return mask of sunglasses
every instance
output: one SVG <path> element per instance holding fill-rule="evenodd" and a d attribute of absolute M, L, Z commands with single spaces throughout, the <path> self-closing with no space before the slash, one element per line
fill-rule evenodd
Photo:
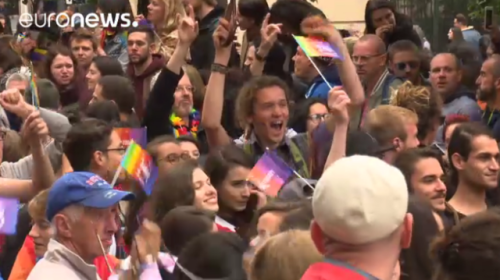
<path fill-rule="evenodd" d="M 407 67 L 411 70 L 417 69 L 419 67 L 419 63 L 415 61 L 410 61 L 408 62 L 401 62 L 396 64 L 397 69 L 401 71 L 407 70 L 406 69 Z"/>

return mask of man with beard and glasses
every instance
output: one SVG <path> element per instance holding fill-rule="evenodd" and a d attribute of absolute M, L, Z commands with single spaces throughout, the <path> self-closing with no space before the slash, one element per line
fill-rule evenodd
<path fill-rule="evenodd" d="M 159 72 L 165 64 L 165 62 L 161 54 L 155 54 L 155 35 L 153 30 L 149 26 L 141 25 L 137 27 L 129 30 L 128 41 L 128 50 L 129 62 L 127 70 L 127 74 L 132 81 L 135 89 L 135 111 L 139 119 L 142 119 L 144 112 L 143 113 L 152 85 L 153 77 L 159 74 Z"/>
<path fill-rule="evenodd" d="M 442 212 L 445 210 L 446 198 L 446 186 L 444 183 L 444 173 L 440 162 L 442 157 L 435 151 L 428 148 L 415 148 L 402 151 L 397 157 L 394 163 L 395 167 L 399 168 L 405 177 L 409 192 L 418 196 L 428 201 L 436 212 Z"/>
<path fill-rule="evenodd" d="M 445 225 L 449 225 L 456 224 L 462 218 L 486 210 L 491 204 L 488 200 L 487 193 L 494 190 L 498 187 L 499 165 L 500 153 L 498 145 L 491 132 L 488 128 L 481 124 L 471 122 L 462 124 L 456 128 L 451 137 L 448 147 L 448 159 L 451 171 L 449 189 L 457 189 L 449 201 L 445 211 L 445 217 L 444 221 Z"/>
<path fill-rule="evenodd" d="M 492 130 L 496 140 L 500 142 L 500 122 L 498 121 L 500 118 L 500 95 L 498 94 L 500 91 L 500 55 L 494 55 L 485 61 L 481 68 L 480 74 L 476 81 L 477 87 L 478 85 L 477 96 L 478 100 L 487 103 L 482 115 L 482 122 Z"/>

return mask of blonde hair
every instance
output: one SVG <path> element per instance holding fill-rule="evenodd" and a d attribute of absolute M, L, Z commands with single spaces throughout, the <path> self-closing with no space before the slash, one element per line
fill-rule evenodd
<path fill-rule="evenodd" d="M 169 8 L 165 12 L 162 26 L 157 32 L 159 36 L 163 43 L 167 42 L 170 39 L 169 36 L 172 32 L 176 31 L 178 25 L 177 16 L 178 14 L 182 16 L 186 16 L 186 12 L 182 0 L 162 0 L 165 8 Z"/>
<path fill-rule="evenodd" d="M 48 196 L 49 190 L 44 190 L 39 193 L 29 202 L 28 207 L 28 212 L 30 216 L 33 220 L 46 220 L 46 212 Z"/>
<path fill-rule="evenodd" d="M 432 131 L 436 130 L 438 125 L 441 123 L 442 111 L 443 103 L 440 95 L 432 92 L 429 88 L 422 86 L 414 86 L 409 80 L 399 87 L 397 93 L 392 96 L 390 104 L 408 109 L 416 113 L 418 117 L 418 138 L 422 140 Z"/>
<path fill-rule="evenodd" d="M 322 261 L 323 257 L 318 251 L 311 238 L 309 231 L 299 230 L 291 230 L 276 235 L 267 240 L 257 251 L 250 265 L 250 280 L 299 280 L 311 264 Z"/>
<path fill-rule="evenodd" d="M 379 144 L 384 145 L 391 144 L 394 138 L 398 138 L 405 142 L 408 136 L 406 128 L 406 124 L 418 124 L 418 116 L 412 111 L 402 107 L 391 105 L 381 105 L 369 112 L 363 129 L 375 138 Z"/>

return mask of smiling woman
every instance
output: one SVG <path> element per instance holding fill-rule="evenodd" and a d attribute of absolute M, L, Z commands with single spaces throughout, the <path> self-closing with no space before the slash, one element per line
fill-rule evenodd
<path fill-rule="evenodd" d="M 219 209 L 217 199 L 217 191 L 212 185 L 209 178 L 196 161 L 189 160 L 180 163 L 167 170 L 164 175 L 160 177 L 154 187 L 151 197 L 151 201 L 150 210 L 152 214 L 151 220 L 159 223 L 168 212 L 177 207 L 182 206 L 194 206 L 198 209 L 208 211 L 215 214 Z"/>

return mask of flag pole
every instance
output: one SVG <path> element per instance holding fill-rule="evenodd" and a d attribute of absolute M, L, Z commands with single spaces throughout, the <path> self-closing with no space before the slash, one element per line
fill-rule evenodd
<path fill-rule="evenodd" d="M 119 177 L 119 176 L 123 169 L 124 168 L 120 165 L 115 173 L 115 174 L 111 183 L 111 186 L 114 187 Z"/>

